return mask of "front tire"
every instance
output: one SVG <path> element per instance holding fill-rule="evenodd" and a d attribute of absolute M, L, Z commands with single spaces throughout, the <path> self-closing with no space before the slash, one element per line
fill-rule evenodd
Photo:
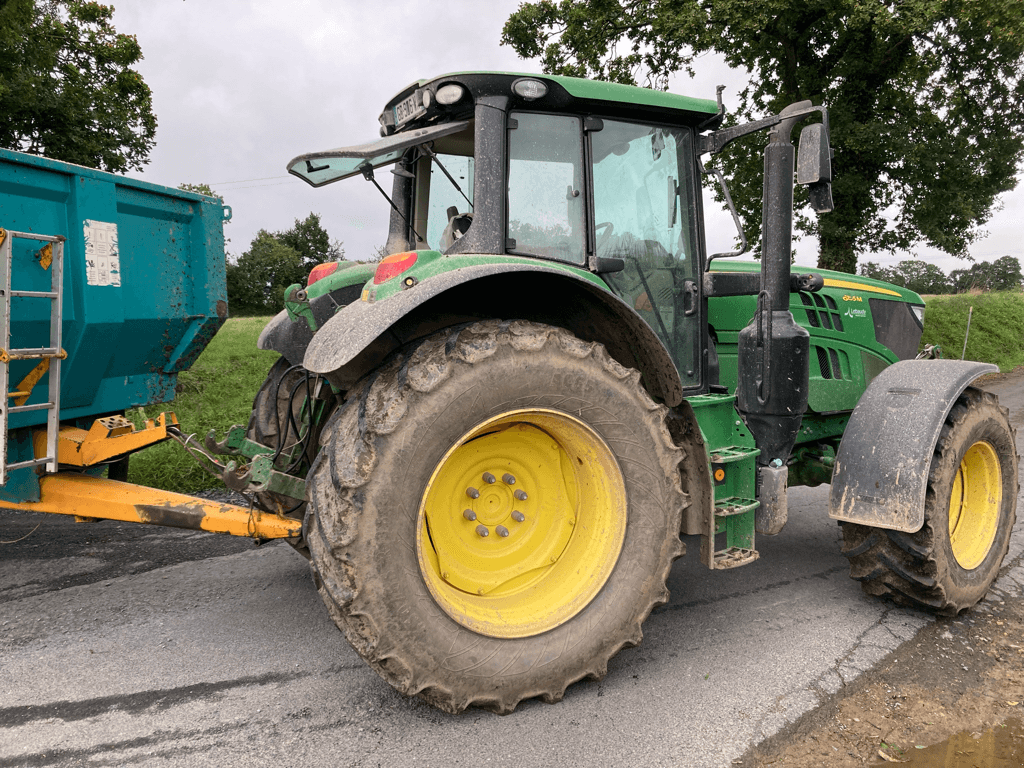
<path fill-rule="evenodd" d="M 329 611 L 355 650 L 392 686 L 452 714 L 472 705 L 507 714 L 524 698 L 560 701 L 568 685 L 583 678 L 602 679 L 612 655 L 641 641 L 641 624 L 653 608 L 669 599 L 665 583 L 672 561 L 681 553 L 680 518 L 689 498 L 683 491 L 683 453 L 673 442 L 667 427 L 668 409 L 654 404 L 639 383 L 639 375 L 612 360 L 601 345 L 582 341 L 562 329 L 532 323 L 490 321 L 444 331 L 403 350 L 355 387 L 323 432 L 321 452 L 309 474 L 308 537 L 315 583 Z"/>
<path fill-rule="evenodd" d="M 924 526 L 914 534 L 841 522 L 844 540 L 843 553 L 850 560 L 851 577 L 861 581 L 864 592 L 951 616 L 978 603 L 995 580 L 1008 547 L 1015 516 L 1017 492 L 1017 457 L 1013 431 L 1006 412 L 993 395 L 970 387 L 957 400 L 943 425 L 931 464 L 926 498 Z"/>

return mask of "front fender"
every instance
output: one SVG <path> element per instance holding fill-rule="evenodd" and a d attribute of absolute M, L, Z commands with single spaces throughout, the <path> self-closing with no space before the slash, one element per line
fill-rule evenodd
<path fill-rule="evenodd" d="M 664 345 L 638 313 L 604 287 L 568 271 L 534 262 L 476 264 L 437 274 L 381 301 L 356 301 L 342 308 L 314 335 L 305 350 L 303 365 L 310 371 L 325 375 L 337 386 L 349 386 L 398 346 L 452 324 L 485 318 L 528 319 L 568 328 L 581 338 L 604 343 L 610 355 L 623 364 L 641 371 L 648 390 L 671 406 L 682 402 L 682 386 L 676 369 Z"/>
<path fill-rule="evenodd" d="M 999 371 L 995 365 L 968 361 L 946 360 L 907 360 L 890 365 L 874 379 L 857 404 L 842 438 L 832 479 L 829 516 L 837 520 L 908 532 L 918 531 L 924 523 L 925 496 L 933 453 L 946 418 L 959 395 L 981 374 Z"/>

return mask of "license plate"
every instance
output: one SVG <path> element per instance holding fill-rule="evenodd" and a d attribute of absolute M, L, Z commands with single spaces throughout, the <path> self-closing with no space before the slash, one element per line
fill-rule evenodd
<path fill-rule="evenodd" d="M 400 126 L 406 122 L 415 118 L 422 114 L 426 111 L 422 104 L 422 98 L 418 93 L 414 93 L 394 107 L 395 122 L 396 126 Z"/>

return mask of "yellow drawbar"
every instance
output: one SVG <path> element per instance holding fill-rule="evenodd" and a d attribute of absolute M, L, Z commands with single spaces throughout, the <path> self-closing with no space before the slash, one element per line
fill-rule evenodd
<path fill-rule="evenodd" d="M 242 536 L 258 539 L 291 538 L 301 534 L 301 521 L 248 508 L 77 473 L 57 473 L 40 478 L 40 502 L 17 502 L 0 501 L 0 507 L 47 513 L 69 515 L 85 519 L 105 519 L 144 523 Z"/>

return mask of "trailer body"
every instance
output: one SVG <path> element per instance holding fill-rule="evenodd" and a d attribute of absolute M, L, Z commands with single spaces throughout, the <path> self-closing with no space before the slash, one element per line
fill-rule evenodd
<path fill-rule="evenodd" d="M 6 464 L 15 464 L 33 458 L 32 432 L 54 415 L 59 423 L 89 429 L 96 418 L 124 413 L 128 409 L 173 400 L 178 374 L 194 362 L 227 317 L 223 225 L 231 210 L 213 198 L 32 155 L 0 149 L 0 226 L 7 234 L 3 252 L 9 264 L 9 282 L 0 303 L 9 318 L 8 337 L 0 340 L 4 350 L 45 350 L 50 343 L 52 322 L 59 320 L 59 409 L 55 415 L 49 407 L 51 370 L 45 354 L 7 361 L 9 390 L 29 393 L 9 399 L 0 426 L 8 436 Z M 11 501 L 38 500 L 38 483 L 33 466 L 14 471 L 0 494 Z M 46 241 L 32 237 L 41 236 L 64 248 L 60 264 L 50 265 Z M 57 297 L 14 295 L 28 293 L 51 294 L 53 269 L 63 272 Z"/>

